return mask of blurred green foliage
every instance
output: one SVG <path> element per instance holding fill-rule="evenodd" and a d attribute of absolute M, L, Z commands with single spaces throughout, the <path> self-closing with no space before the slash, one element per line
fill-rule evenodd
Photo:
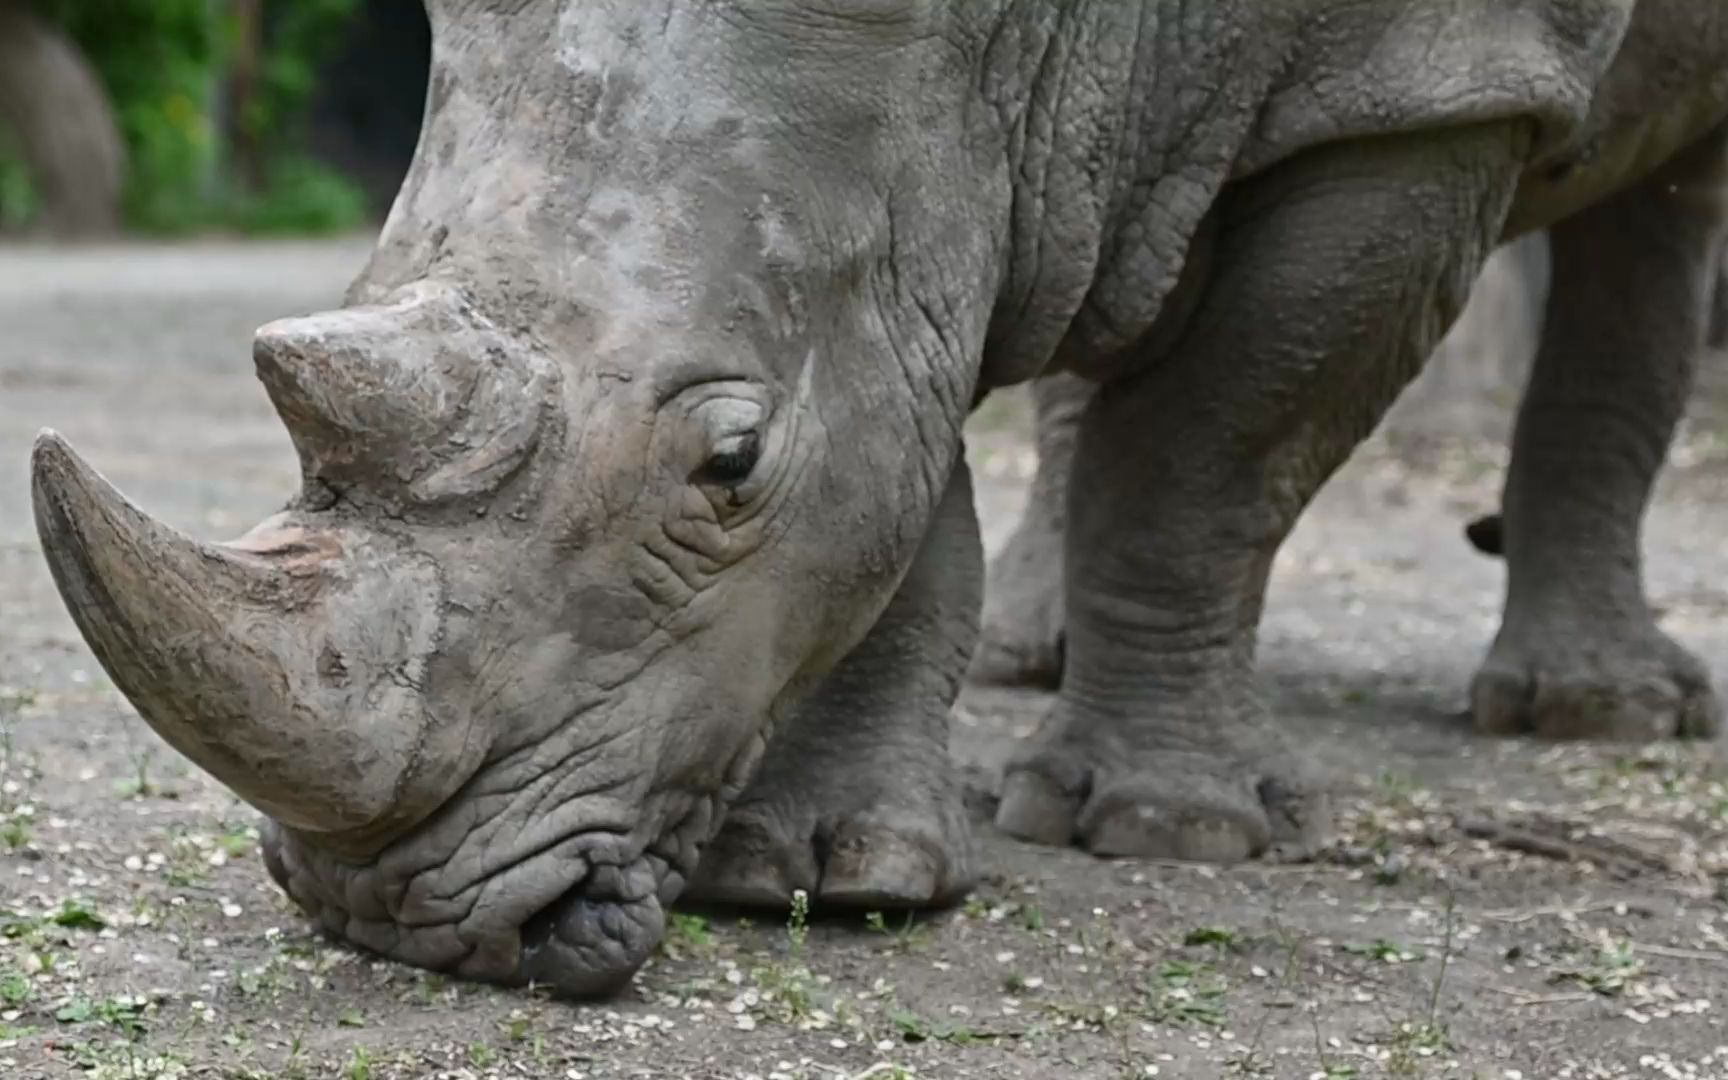
<path fill-rule="evenodd" d="M 268 6 L 266 45 L 260 60 L 257 90 L 238 116 L 238 127 L 246 138 L 265 148 L 261 190 L 241 193 L 229 207 L 229 225 L 251 232 L 328 232 L 352 227 L 366 216 L 366 199 L 358 186 L 331 169 L 297 152 L 307 110 L 315 91 L 318 66 L 341 40 L 341 33 L 359 9 L 363 0 L 276 0 Z"/>
<path fill-rule="evenodd" d="M 0 233 L 27 222 L 36 212 L 36 198 L 27 172 L 8 134 L 0 129 Z"/>
<path fill-rule="evenodd" d="M 356 185 L 300 152 L 303 120 L 314 90 L 317 67 L 338 44 L 361 0 L 265 0 L 265 33 L 252 92 L 226 131 L 217 112 L 240 37 L 232 5 L 221 0 L 32 0 L 41 13 L 61 26 L 84 51 L 106 86 L 128 154 L 122 216 L 131 228 L 155 233 L 231 227 L 247 231 L 329 231 L 352 227 L 365 217 L 365 201 Z M 0 147 L 0 206 L 29 205 L 16 189 L 18 169 L 8 169 Z M 238 141 L 252 148 L 251 170 L 234 168 Z"/>
<path fill-rule="evenodd" d="M 365 219 L 368 211 L 364 194 L 357 185 L 329 167 L 302 156 L 286 155 L 274 159 L 267 167 L 264 187 L 258 192 L 239 192 L 230 196 L 222 208 L 221 223 L 244 233 L 262 234 L 326 233 L 350 229 Z"/>
<path fill-rule="evenodd" d="M 37 0 L 38 10 L 65 30 L 97 70 L 107 89 L 128 154 L 122 213 L 134 227 L 156 230 L 192 223 L 213 181 L 217 149 L 209 99 L 221 52 L 217 21 L 207 0 Z"/>
<path fill-rule="evenodd" d="M 258 92 L 240 117 L 241 126 L 249 135 L 262 139 L 294 137 L 314 92 L 317 67 L 339 42 L 343 30 L 361 6 L 360 0 L 277 0 L 267 6 L 267 40 L 261 61 Z"/>

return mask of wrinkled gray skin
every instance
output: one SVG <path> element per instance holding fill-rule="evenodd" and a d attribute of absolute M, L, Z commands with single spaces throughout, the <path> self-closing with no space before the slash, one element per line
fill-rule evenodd
<path fill-rule="evenodd" d="M 974 873 L 942 728 L 975 637 L 981 571 L 960 427 L 988 389 L 1067 369 L 1105 383 L 1080 420 L 1070 493 L 1063 688 L 1043 733 L 1006 776 L 999 822 L 1017 835 L 1109 852 L 1230 860 L 1323 836 L 1326 804 L 1250 688 L 1254 633 L 1270 556 L 1309 496 L 1374 421 L 1450 322 L 1487 252 L 1504 237 L 1552 224 L 1608 276 L 1562 283 L 1574 330 L 1553 339 L 1520 439 L 1520 459 L 1508 514 L 1515 608 L 1480 699 L 1509 724 L 1524 686 L 1558 723 L 1593 685 L 1578 656 L 1671 678 L 1678 660 L 1646 628 L 1631 542 L 1698 327 L 1701 251 L 1717 226 L 1715 126 L 1724 112 L 1728 14 L 1683 0 L 1422 0 L 1416 3 L 961 0 L 433 0 L 434 73 L 418 156 L 348 308 L 260 329 L 256 366 L 302 456 L 305 490 L 281 513 L 230 545 L 199 544 L 150 521 L 46 433 L 33 461 L 38 525 L 62 593 L 105 667 L 159 733 L 271 817 L 265 853 L 276 880 L 330 932 L 411 964 L 588 995 L 614 989 L 648 954 L 681 892 L 781 905 L 796 887 L 834 904 L 920 905 L 953 899 Z"/>
<path fill-rule="evenodd" d="M 1553 738 L 1603 738 L 1636 741 L 1713 734 L 1720 724 L 1721 707 L 1705 666 L 1655 628 L 1642 596 L 1635 534 L 1615 554 L 1634 556 L 1608 563 L 1617 604 L 1599 639 L 1575 650 L 1565 664 L 1529 673 L 1518 669 L 1518 657 L 1503 645 L 1493 659 L 1513 661 L 1513 672 L 1487 665 L 1477 687 L 1478 722 L 1486 730 L 1534 733 Z M 1023 519 L 989 569 L 984 622 L 969 677 L 982 685 L 1060 686 L 1064 637 L 1062 616 L 1065 500 L 1078 424 L 1097 387 L 1094 383 L 1065 374 L 1042 378 L 1033 389 L 1039 464 Z M 1511 331 L 1510 341 L 1460 343 L 1459 348 L 1522 349 L 1526 321 L 1539 340 L 1545 323 L 1555 328 L 1548 352 L 1566 356 L 1580 344 L 1560 336 L 1579 305 L 1599 302 L 1551 294 L 1546 239 L 1539 248 L 1513 245 L 1493 285 L 1506 294 L 1483 298 L 1505 308 L 1471 335 Z M 1703 318 L 1705 346 L 1720 350 L 1728 340 L 1728 274 L 1722 274 L 1722 246 L 1701 269 L 1709 290 Z M 1469 522 L 1464 533 L 1477 550 L 1496 557 L 1506 555 L 1506 518 L 1498 513 Z M 1675 400 L 1660 408 L 1648 403 L 1627 417 L 1664 451 L 1675 420 Z M 1558 538 L 1578 546 L 1526 556 L 1524 578 L 1545 571 L 1545 558 L 1578 559 L 1581 549 L 1614 543 L 1593 532 Z M 1635 500 L 1633 529 L 1651 481 L 1639 465 L 1630 474 L 1622 469 L 1604 473 L 1609 482 L 1637 485 L 1617 497 Z M 1545 513 L 1550 495 L 1527 487 L 1506 494 L 1530 502 L 1530 514 Z M 1531 617 L 1512 609 L 1540 595 L 1528 588 L 1508 596 L 1507 621 Z M 1684 383 L 1671 391 L 1683 403 L 1693 373 L 1690 362 L 1677 371 Z M 1532 701 L 1518 700 L 1534 681 L 1547 690 Z M 1597 258 L 1611 258 L 1622 249 L 1599 244 Z M 1551 388 L 1540 383 L 1532 399 L 1538 408 Z M 1645 451 L 1643 444 L 1613 448 L 1616 455 Z M 1546 381 L 1559 375 L 1552 361 L 1542 369 Z M 1651 337 L 1650 349 L 1669 347 L 1666 338 Z M 1666 284 L 1684 298 L 1684 279 Z M 1527 369 L 1496 376 L 1525 380 Z M 1593 591 L 1601 587 L 1588 580 L 1576 584 Z M 1629 305 L 1618 293 L 1605 299 Z"/>

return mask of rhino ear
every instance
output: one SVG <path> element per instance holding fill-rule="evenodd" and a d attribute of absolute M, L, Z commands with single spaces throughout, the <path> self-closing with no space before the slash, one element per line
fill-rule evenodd
<path fill-rule="evenodd" d="M 257 371 L 297 448 L 307 484 L 394 504 L 429 505 L 493 492 L 528 460 L 550 415 L 557 377 L 554 364 L 503 334 L 474 312 L 458 289 L 422 281 L 397 291 L 389 301 L 271 322 L 257 331 L 253 348 Z"/>

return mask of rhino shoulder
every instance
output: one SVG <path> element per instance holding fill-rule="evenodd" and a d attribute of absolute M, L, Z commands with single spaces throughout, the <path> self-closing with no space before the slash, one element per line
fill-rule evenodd
<path fill-rule="evenodd" d="M 1343 140 L 1526 116 L 1535 126 L 1534 154 L 1540 155 L 1577 138 L 1589 114 L 1594 95 L 1614 61 L 1641 0 L 1474 0 L 1388 4 L 1340 0 L 1318 4 L 1264 106 L 1254 136 L 1238 162 L 1237 175 L 1251 174 L 1308 147 Z"/>

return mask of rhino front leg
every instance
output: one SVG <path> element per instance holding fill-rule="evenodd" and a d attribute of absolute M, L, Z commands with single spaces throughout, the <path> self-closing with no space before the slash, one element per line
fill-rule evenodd
<path fill-rule="evenodd" d="M 1064 536 L 1067 520 L 1067 489 L 1079 419 L 1097 384 L 1068 373 L 1039 378 L 1032 387 L 1038 464 L 1024 512 L 1013 535 L 988 567 L 980 639 L 968 674 L 971 682 L 987 685 L 1057 687 L 1060 682 L 1064 644 L 1065 607 L 1063 573 Z"/>
<path fill-rule="evenodd" d="M 1506 210 L 1521 138 L 1496 126 L 1319 148 L 1228 190 L 1214 212 L 1217 229 L 1205 291 L 1176 346 L 1130 378 L 1103 386 L 1081 422 L 1069 500 L 1067 654 L 1062 688 L 1042 728 L 1008 767 L 996 823 L 1009 833 L 1047 843 L 1078 842 L 1094 852 L 1232 862 L 1279 847 L 1295 854 L 1316 847 L 1329 831 L 1329 799 L 1306 762 L 1272 719 L 1254 684 L 1254 641 L 1274 552 L 1313 493 L 1366 435 L 1460 309 Z"/>
<path fill-rule="evenodd" d="M 1704 664 L 1657 628 L 1645 596 L 1641 574 L 1640 525 L 1652 485 L 1688 397 L 1722 247 L 1725 138 L 1717 133 L 1640 185 L 1553 229 L 1553 279 L 1543 340 L 1517 422 L 1499 539 L 1508 560 L 1508 589 L 1502 628 L 1473 684 L 1472 705 L 1477 729 L 1494 732 L 1534 732 L 1545 737 L 1638 740 L 1711 734 L 1719 727 L 1722 709 Z"/>
<path fill-rule="evenodd" d="M 798 888 L 825 904 L 869 908 L 930 906 L 956 901 L 974 882 L 972 843 L 960 778 L 947 753 L 949 713 L 975 642 L 983 574 L 981 546 L 969 472 L 961 461 L 907 577 L 872 630 L 777 733 L 752 784 L 728 812 L 722 831 L 703 854 L 691 895 L 698 900 L 783 907 Z"/>

